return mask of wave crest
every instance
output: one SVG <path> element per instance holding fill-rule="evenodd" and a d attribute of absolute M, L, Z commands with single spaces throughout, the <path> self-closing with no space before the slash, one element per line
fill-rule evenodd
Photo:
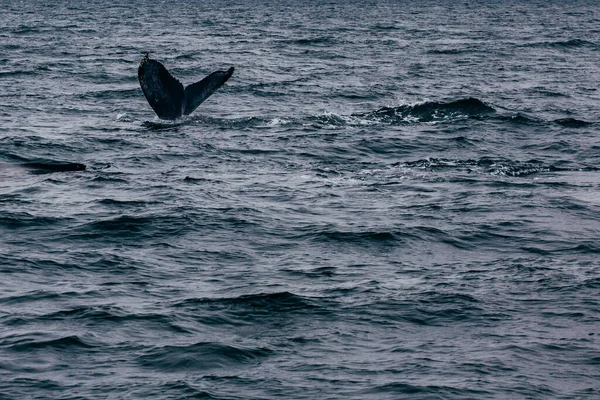
<path fill-rule="evenodd" d="M 410 105 L 404 105 L 396 107 L 385 107 L 370 113 L 355 115 L 371 120 L 391 124 L 402 124 L 414 122 L 433 122 L 456 119 L 476 117 L 493 113 L 497 110 L 476 98 L 467 98 L 448 102 L 441 102 L 433 101 Z"/>

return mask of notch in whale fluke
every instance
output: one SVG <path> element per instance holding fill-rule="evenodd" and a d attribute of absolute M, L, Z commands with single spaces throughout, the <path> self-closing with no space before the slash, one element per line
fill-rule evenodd
<path fill-rule="evenodd" d="M 160 62 L 150 59 L 147 52 L 140 62 L 138 70 L 138 80 L 148 102 L 160 119 L 172 120 L 182 116 L 191 114 L 197 107 L 209 97 L 231 77 L 234 71 L 233 66 L 227 71 L 215 71 L 200 81 L 184 87 L 177 79 L 172 76 Z"/>

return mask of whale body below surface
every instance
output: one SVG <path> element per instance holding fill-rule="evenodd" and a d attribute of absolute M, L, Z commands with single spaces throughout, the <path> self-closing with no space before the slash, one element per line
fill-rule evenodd
<path fill-rule="evenodd" d="M 233 66 L 227 71 L 215 71 L 200 81 L 184 87 L 181 82 L 174 78 L 160 62 L 150 59 L 148 53 L 141 60 L 138 70 L 138 77 L 140 85 L 148 102 L 160 119 L 172 120 L 191 113 L 203 102 L 209 97 L 231 77 L 234 71 Z"/>

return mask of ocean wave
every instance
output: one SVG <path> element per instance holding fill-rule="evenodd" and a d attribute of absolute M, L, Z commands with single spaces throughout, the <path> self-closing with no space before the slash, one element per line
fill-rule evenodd
<path fill-rule="evenodd" d="M 522 43 L 521 47 L 539 48 L 562 49 L 567 50 L 571 49 L 586 48 L 596 48 L 599 46 L 594 42 L 582 39 L 570 39 L 566 40 L 542 41 L 523 44 Z"/>
<path fill-rule="evenodd" d="M 213 391 L 206 390 L 202 385 L 194 385 L 188 380 L 180 380 L 168 381 L 163 384 L 161 388 L 161 392 L 172 393 L 178 393 L 177 397 L 181 399 L 221 400 L 230 400 L 232 396 L 220 396 L 215 393 L 219 392 L 218 387 Z M 145 386 L 135 393 L 140 398 L 149 398 L 162 399 L 161 397 L 157 397 L 155 392 L 152 387 Z M 211 377 L 206 375 L 203 379 L 208 379 Z M 173 396 L 169 396 L 164 398 L 166 400 Z"/>
<path fill-rule="evenodd" d="M 370 27 L 369 29 L 377 31 L 377 30 L 384 31 L 394 31 L 401 30 L 404 28 L 400 25 L 386 23 L 380 22 L 382 23 L 377 23 L 371 26 Z"/>
<path fill-rule="evenodd" d="M 46 26 L 38 25 L 40 26 L 31 26 L 22 24 L 15 27 L 9 29 L 9 32 L 15 35 L 23 35 L 34 34 L 45 33 L 51 29 L 50 27 Z"/>
<path fill-rule="evenodd" d="M 301 46 L 328 46 L 337 44 L 337 39 L 331 36 L 315 36 L 317 37 L 304 38 L 289 40 L 285 40 L 290 43 L 295 44 Z"/>
<path fill-rule="evenodd" d="M 85 240 L 92 238 L 101 237 L 108 241 L 120 241 L 130 239 L 169 237 L 178 236 L 183 234 L 191 229 L 189 225 L 193 223 L 188 216 L 182 215 L 169 215 L 161 214 L 159 215 L 121 215 L 100 220 L 89 222 L 69 229 L 67 236 L 72 240 L 76 239 Z"/>
<path fill-rule="evenodd" d="M 214 125 L 220 128 L 235 128 L 240 129 L 264 126 L 277 126 L 278 124 L 272 122 L 282 121 L 281 124 L 288 123 L 292 123 L 285 118 L 250 117 L 232 119 L 203 116 L 188 116 L 172 121 L 157 120 L 151 121 L 143 121 L 142 126 L 152 131 L 177 131 L 184 126 L 194 126 L 200 124 Z"/>
<path fill-rule="evenodd" d="M 0 299 L 0 304 L 16 306 L 34 302 L 46 302 L 66 300 L 72 298 L 77 297 L 79 293 L 72 291 L 62 292 L 34 290 L 10 296 L 2 297 Z"/>
<path fill-rule="evenodd" d="M 158 203 L 156 202 L 144 200 L 123 200 L 107 198 L 97 200 L 98 204 L 114 207 L 118 209 L 132 207 L 146 207 L 153 204 Z"/>
<path fill-rule="evenodd" d="M 502 122 L 506 122 L 511 124 L 527 126 L 531 126 L 552 124 L 556 124 L 564 127 L 575 128 L 581 128 L 593 125 L 595 123 L 573 118 L 563 118 L 552 120 L 548 120 L 525 114 L 521 112 L 519 112 L 512 114 L 506 114 L 502 115 L 498 114 L 489 117 L 490 120 Z"/>
<path fill-rule="evenodd" d="M 551 165 L 537 160 L 531 160 L 523 162 L 501 158 L 483 157 L 479 159 L 456 159 L 430 158 L 413 161 L 393 164 L 396 167 L 437 170 L 460 169 L 478 171 L 493 175 L 497 175 L 517 177 L 546 172 L 588 171 L 587 172 L 599 171 L 600 167 L 586 166 L 576 166 L 568 167 Z"/>
<path fill-rule="evenodd" d="M 0 77 L 3 78 L 18 76 L 32 76 L 38 74 L 37 70 L 25 69 L 27 70 L 20 70 L 4 71 L 0 71 Z"/>
<path fill-rule="evenodd" d="M 372 121 L 353 116 L 343 115 L 332 113 L 326 113 L 321 115 L 308 117 L 308 119 L 313 127 L 320 128 L 333 128 L 347 126 L 354 126 L 359 125 L 372 124 Z"/>
<path fill-rule="evenodd" d="M 169 122 L 160 120 L 160 122 L 154 121 L 144 121 L 141 125 L 151 131 L 178 131 L 182 125 L 186 125 L 186 122 L 181 120 L 177 121 Z"/>
<path fill-rule="evenodd" d="M 100 175 L 94 176 L 90 182 L 96 184 L 106 184 L 110 183 L 129 184 L 130 182 L 129 180 L 123 177 L 116 176 L 118 175 L 116 174 L 113 174 L 109 175 Z M 90 187 L 93 185 L 89 185 Z"/>
<path fill-rule="evenodd" d="M 70 218 L 64 217 L 37 215 L 26 212 L 6 212 L 2 215 L 0 215 L 0 227 L 7 229 L 15 229 L 30 228 L 43 227 L 47 228 L 54 225 L 59 225 L 70 220 Z"/>
<path fill-rule="evenodd" d="M 383 245 L 387 244 L 392 245 L 397 244 L 403 241 L 402 234 L 395 232 L 388 232 L 366 231 L 358 232 L 334 230 L 323 230 L 311 235 L 313 239 L 318 242 L 337 242 L 355 244 L 359 245 L 362 244 L 373 245 L 371 244 Z"/>
<path fill-rule="evenodd" d="M 574 118 L 562 118 L 549 121 L 519 112 L 509 114 L 505 113 L 501 114 L 493 107 L 475 98 L 469 98 L 448 102 L 432 101 L 394 107 L 384 107 L 372 112 L 358 113 L 349 115 L 328 113 L 307 118 L 315 127 L 324 128 L 334 128 L 346 126 L 397 125 L 407 125 L 424 123 L 452 122 L 462 119 L 470 119 L 496 121 L 528 126 L 542 125 L 552 123 L 571 128 L 580 128 L 594 125 L 594 123 Z"/>
<path fill-rule="evenodd" d="M 185 345 L 169 345 L 155 348 L 146 352 L 137 359 L 141 366 L 165 372 L 184 371 L 203 371 L 222 368 L 239 366 L 242 364 L 255 363 L 262 359 L 274 354 L 273 350 L 263 347 L 244 347 L 212 342 L 200 342 L 195 344 Z"/>
<path fill-rule="evenodd" d="M 452 385 L 438 385 L 426 384 L 420 385 L 404 382 L 389 382 L 391 383 L 380 384 L 361 392 L 366 395 L 376 395 L 386 399 L 388 395 L 401 396 L 408 396 L 416 398 L 439 398 L 461 398 L 467 396 L 471 396 L 471 398 L 483 398 L 491 396 L 493 392 L 483 389 L 470 389 L 466 388 L 462 385 L 450 386 Z"/>
<path fill-rule="evenodd" d="M 463 48 L 439 48 L 441 49 L 436 49 L 428 50 L 427 52 L 428 54 L 439 55 L 457 55 L 471 52 L 474 51 L 469 49 Z"/>
<path fill-rule="evenodd" d="M 132 89 L 120 89 L 108 90 L 90 91 L 82 93 L 75 95 L 75 98 L 82 100 L 92 100 L 96 99 L 101 100 L 129 99 L 134 99 L 139 98 L 140 91 L 137 87 Z"/>
<path fill-rule="evenodd" d="M 54 339 L 44 340 L 29 338 L 26 337 L 17 339 L 15 338 L 17 343 L 8 346 L 10 350 L 18 352 L 30 352 L 36 350 L 43 350 L 48 351 L 49 349 L 63 351 L 76 351 L 83 348 L 88 349 L 98 346 L 96 344 L 75 335 L 71 335 Z M 5 343 L 8 338 L 5 337 Z"/>
<path fill-rule="evenodd" d="M 442 102 L 432 101 L 410 105 L 406 105 L 395 107 L 385 107 L 373 112 L 362 114 L 354 114 L 352 116 L 361 117 L 367 120 L 389 124 L 401 124 L 446 121 L 451 120 L 481 116 L 495 113 L 496 109 L 475 98 L 467 98 L 448 102 Z"/>
<path fill-rule="evenodd" d="M 553 121 L 555 123 L 562 126 L 573 128 L 578 128 L 587 127 L 594 124 L 592 122 L 588 122 L 586 121 L 573 118 L 563 118 L 561 119 L 557 119 Z"/>
<path fill-rule="evenodd" d="M 526 115 L 522 113 L 516 113 L 514 114 L 502 115 L 498 115 L 494 116 L 494 120 L 501 122 L 505 122 L 517 125 L 524 125 L 524 126 L 544 124 L 546 121 L 532 116 Z"/>
<path fill-rule="evenodd" d="M 80 306 L 43 315 L 34 318 L 30 318 L 28 322 L 41 322 L 74 320 L 81 321 L 79 323 L 96 325 L 109 323 L 122 324 L 132 322 L 138 324 L 143 323 L 150 329 L 157 329 L 161 328 L 170 332 L 178 334 L 191 332 L 173 323 L 172 318 L 168 315 L 156 313 L 144 313 L 127 311 L 119 307 L 113 306 L 97 305 L 99 306 Z"/>
<path fill-rule="evenodd" d="M 180 301 L 173 306 L 178 307 L 184 307 L 205 305 L 230 307 L 234 306 L 244 309 L 246 313 L 250 309 L 254 314 L 259 313 L 264 313 L 268 314 L 274 312 L 281 313 L 306 310 L 313 310 L 320 307 L 314 300 L 288 292 L 276 292 L 274 293 L 265 293 L 242 295 L 237 297 L 221 298 L 193 298 Z"/>

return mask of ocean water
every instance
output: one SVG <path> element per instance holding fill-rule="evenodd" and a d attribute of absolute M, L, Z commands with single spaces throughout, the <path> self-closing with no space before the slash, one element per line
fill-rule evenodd
<path fill-rule="evenodd" d="M 1 1 L 0 29 L 0 399 L 464 399 L 468 398 L 597 399 L 600 390 L 600 4 L 595 1 L 227 1 L 53 1 Z M 146 51 L 187 85 L 218 69 L 237 68 L 232 78 L 190 116 L 176 121 L 159 121 L 147 103 L 137 81 L 137 66 Z"/>

